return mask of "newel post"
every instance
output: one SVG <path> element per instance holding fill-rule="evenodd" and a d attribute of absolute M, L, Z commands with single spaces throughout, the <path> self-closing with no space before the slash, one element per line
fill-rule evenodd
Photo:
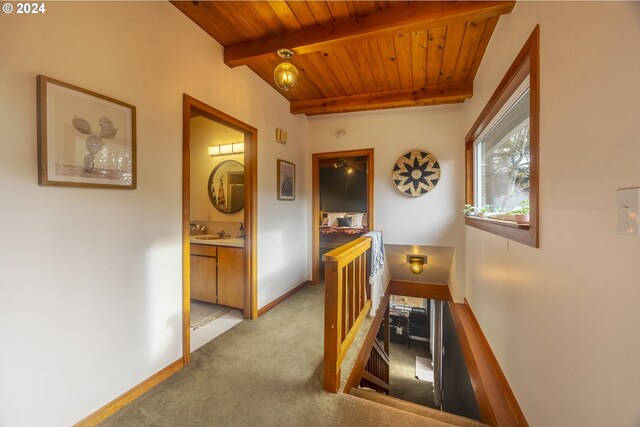
<path fill-rule="evenodd" d="M 336 261 L 325 261 L 325 298 L 324 363 L 324 373 L 323 386 L 325 390 L 332 392 L 337 392 L 340 384 L 341 372 L 338 362 L 342 336 L 341 332 L 342 328 L 341 310 L 339 309 L 342 305 L 342 299 L 341 280 L 339 279 L 338 264 Z"/>

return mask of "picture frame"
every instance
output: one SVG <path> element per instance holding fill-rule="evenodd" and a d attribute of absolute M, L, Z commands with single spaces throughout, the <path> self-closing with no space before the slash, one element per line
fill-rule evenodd
<path fill-rule="evenodd" d="M 277 196 L 278 200 L 291 201 L 295 200 L 295 164 L 279 159 L 277 161 Z"/>
<path fill-rule="evenodd" d="M 38 184 L 44 186 L 59 186 L 136 189 L 136 109 L 133 105 L 57 80 L 38 74 L 37 79 L 38 142 Z"/>

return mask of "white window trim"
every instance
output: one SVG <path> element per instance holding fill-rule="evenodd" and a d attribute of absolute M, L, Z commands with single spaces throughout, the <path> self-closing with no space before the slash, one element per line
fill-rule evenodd
<path fill-rule="evenodd" d="M 516 105 L 520 100 L 530 89 L 530 75 L 527 75 L 515 91 L 475 140 L 473 146 L 474 178 L 474 205 L 479 207 L 479 201 L 482 200 L 482 191 L 479 176 L 482 170 L 481 160 L 477 153 L 477 147 L 484 139 Z M 530 122 L 528 118 L 513 129 L 520 130 L 524 124 Z M 498 147 L 502 141 L 494 146 Z"/>

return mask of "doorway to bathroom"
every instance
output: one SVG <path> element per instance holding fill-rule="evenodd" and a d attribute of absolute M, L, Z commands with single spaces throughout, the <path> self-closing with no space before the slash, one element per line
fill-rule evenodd
<path fill-rule="evenodd" d="M 257 129 L 185 94 L 183 100 L 183 215 L 182 220 L 183 242 L 183 358 L 185 363 L 189 362 L 191 352 L 244 319 L 257 318 L 256 267 L 257 182 L 256 177 Z"/>

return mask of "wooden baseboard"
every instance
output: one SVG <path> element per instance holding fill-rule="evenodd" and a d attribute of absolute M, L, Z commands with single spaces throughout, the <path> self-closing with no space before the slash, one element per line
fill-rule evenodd
<path fill-rule="evenodd" d="M 279 304 L 298 291 L 307 285 L 312 285 L 312 280 L 306 280 L 292 289 L 288 291 L 284 294 L 277 298 L 258 310 L 258 317 L 261 316 Z"/>
<path fill-rule="evenodd" d="M 500 427 L 528 427 L 528 423 L 486 338 L 466 298 L 464 304 L 449 302 L 454 323 L 468 369 L 474 391 L 483 422 L 491 426 Z"/>
<path fill-rule="evenodd" d="M 184 366 L 182 357 L 180 359 L 166 367 L 149 378 L 140 383 L 131 389 L 75 424 L 74 427 L 94 426 L 127 405 L 152 388 L 181 370 Z"/>

